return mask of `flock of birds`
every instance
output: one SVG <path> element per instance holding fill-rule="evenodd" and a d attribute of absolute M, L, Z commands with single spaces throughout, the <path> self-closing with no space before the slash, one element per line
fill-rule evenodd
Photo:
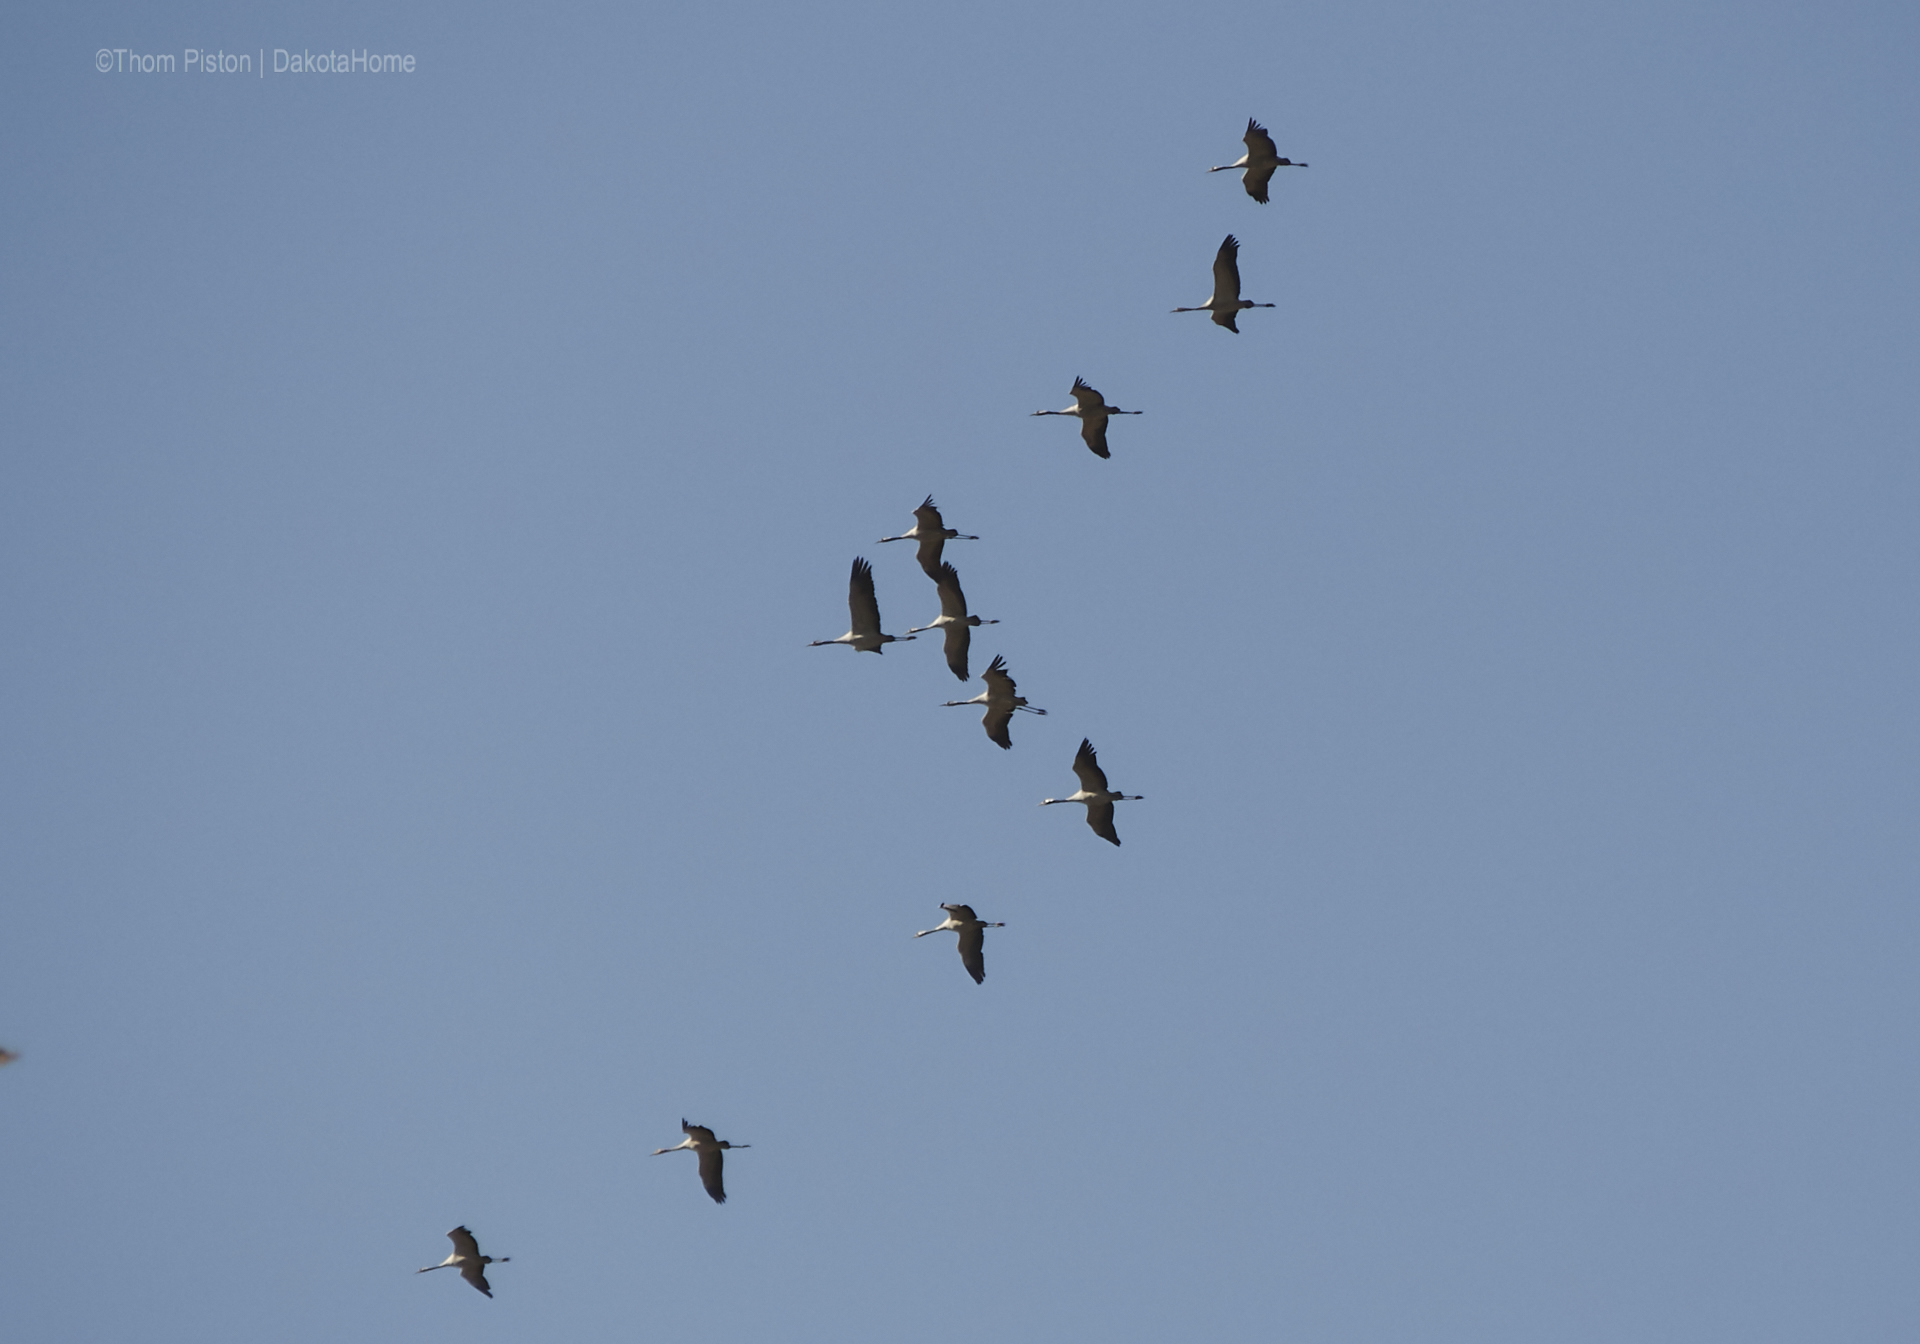
<path fill-rule="evenodd" d="M 971 630 L 996 622 L 971 614 L 956 570 L 942 558 L 946 541 L 980 539 L 947 527 L 930 495 L 915 512 L 915 528 L 880 542 L 915 541 L 919 566 L 936 584 L 941 613 L 930 622 L 897 636 L 883 633 L 870 564 L 863 557 L 854 559 L 849 589 L 850 630 L 836 639 L 813 641 L 811 646 L 845 644 L 857 651 L 881 653 L 886 644 L 913 640 L 919 634 L 940 630 L 948 667 L 961 682 L 968 682 Z M 1045 798 L 1041 804 L 1078 803 L 1086 807 L 1086 821 L 1097 835 L 1115 845 L 1121 844 L 1114 826 L 1114 803 L 1141 799 L 1111 789 L 1090 741 L 1083 738 L 1072 764 L 1080 789 L 1064 798 Z M 996 656 L 981 676 L 987 689 L 971 699 L 944 702 L 947 707 L 983 705 L 986 737 L 1004 749 L 1012 748 L 1010 726 L 1015 712 L 1046 714 L 1021 696 L 1003 658 Z M 1237 333 L 1236 317 L 1242 309 L 1276 306 L 1241 299 L 1237 239 L 1228 235 L 1213 262 L 1214 293 L 1205 303 L 1173 312 L 1208 311 L 1214 323 Z M 681 1120 L 682 1142 L 654 1151 L 654 1155 L 690 1150 L 697 1155 L 700 1183 L 715 1203 L 725 1203 L 724 1152 L 751 1146 L 717 1138 L 711 1129 Z M 1245 190 L 1256 202 L 1267 204 L 1269 180 L 1279 167 L 1307 167 L 1280 156 L 1270 135 L 1255 121 L 1249 120 L 1244 140 L 1248 151 L 1237 161 L 1207 171 L 1242 170 Z M 975 983 L 984 983 L 984 930 L 1005 925 L 981 920 L 969 905 L 943 903 L 944 921 L 913 936 L 955 931 L 960 961 Z M 1078 417 L 1085 446 L 1102 459 L 1110 457 L 1106 433 L 1110 416 L 1141 414 L 1107 404 L 1101 393 L 1076 377 L 1071 408 L 1032 414 Z M 444 1260 L 418 1273 L 453 1267 L 475 1290 L 492 1297 L 485 1267 L 511 1259 L 482 1254 L 473 1232 L 463 1224 L 446 1234 L 455 1248 Z M 19 1057 L 0 1049 L 0 1066 Z"/>
<path fill-rule="evenodd" d="M 914 510 L 915 526 L 899 535 L 880 538 L 878 543 L 915 542 L 919 567 L 935 584 L 941 612 L 927 624 L 894 636 L 883 631 L 871 564 L 863 557 L 853 559 L 848 592 L 850 630 L 833 639 L 811 641 L 809 647 L 847 645 L 857 652 L 882 653 L 887 644 L 913 641 L 919 634 L 940 631 L 946 665 L 961 683 L 969 682 L 972 630 L 1000 622 L 971 613 L 957 570 L 943 558 L 946 541 L 980 539 L 947 526 L 931 494 Z M 1067 797 L 1042 799 L 1041 806 L 1065 803 L 1084 804 L 1087 823 L 1096 835 L 1118 847 L 1121 842 L 1114 825 L 1114 804 L 1143 798 L 1112 789 L 1090 740 L 1083 738 L 1071 766 L 1081 786 Z M 1047 714 L 1020 695 L 1003 657 L 996 656 L 981 675 L 987 689 L 969 699 L 944 702 L 944 707 L 983 706 L 982 724 L 988 739 L 1004 749 L 1012 749 L 1011 724 L 1016 712 Z M 1229 233 L 1213 261 L 1214 292 L 1206 302 L 1172 312 L 1207 311 L 1215 324 L 1237 334 L 1236 317 L 1245 309 L 1276 306 L 1242 299 L 1238 265 L 1239 241 Z M 1209 168 L 1209 173 L 1240 169 L 1246 193 L 1259 204 L 1269 203 L 1269 182 L 1279 167 L 1307 167 L 1280 156 L 1267 130 L 1250 118 L 1244 137 L 1246 153 L 1233 163 Z M 1071 392 L 1075 404 L 1064 409 L 1035 411 L 1034 416 L 1075 416 L 1087 449 L 1104 460 L 1111 457 L 1106 434 L 1111 416 L 1142 414 L 1108 404 L 1103 394 L 1076 376 Z M 681 1120 L 682 1142 L 654 1151 L 654 1155 L 690 1150 L 698 1156 L 698 1176 L 707 1195 L 718 1204 L 726 1201 L 723 1173 L 725 1151 L 750 1147 L 718 1138 L 712 1129 Z M 917 938 L 949 931 L 956 933 L 959 958 L 976 985 L 985 983 L 984 932 L 1005 924 L 981 920 L 969 904 L 943 903 L 944 921 L 913 936 Z M 482 1255 L 472 1232 L 463 1224 L 447 1234 L 455 1249 L 446 1259 L 419 1272 L 455 1267 L 472 1287 L 492 1297 L 484 1267 L 508 1260 Z"/>

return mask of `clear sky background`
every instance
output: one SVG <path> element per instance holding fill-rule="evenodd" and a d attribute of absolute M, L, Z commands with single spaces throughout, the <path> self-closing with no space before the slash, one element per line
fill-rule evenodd
<path fill-rule="evenodd" d="M 1917 636 L 1920 16 L 1895 4 L 1341 4 L 629 6 L 18 5 L 1 17 L 1 704 L 0 1046 L 0 1327 L 18 1341 L 1432 1341 L 1911 1341 L 1920 1330 Z M 891 631 L 938 611 L 898 532 L 929 491 L 973 542 L 948 546 L 981 615 L 974 666 L 1001 652 L 1036 705 L 999 752 L 927 639 L 875 657 L 804 645 L 845 631 L 848 563 L 867 554 Z M 99 48 L 411 52 L 411 76 L 98 74 Z M 1129 793 L 1115 850 L 1060 807 L 1083 734 Z M 1254 311 L 1236 338 L 1190 313 L 1231 230 Z M 1251 115 L 1297 160 L 1261 208 L 1225 173 Z M 1076 374 L 1128 409 L 1103 463 L 1056 418 Z M 503 1265 L 489 1302 L 448 1274 L 415 1278 L 464 1221 Z M 673 1144 L 683 1116 L 741 1143 L 719 1208 Z M 996 919 L 979 988 L 932 926 L 946 900 Z"/>

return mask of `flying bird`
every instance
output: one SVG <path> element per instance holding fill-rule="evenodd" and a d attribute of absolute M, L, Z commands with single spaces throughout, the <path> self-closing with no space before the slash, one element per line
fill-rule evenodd
<path fill-rule="evenodd" d="M 908 635 L 936 629 L 944 629 L 944 650 L 947 663 L 957 678 L 964 682 L 970 679 L 968 660 L 971 627 L 999 622 L 995 620 L 984 620 L 968 613 L 966 600 L 957 574 L 950 562 L 943 562 L 936 579 L 942 612 L 928 626 L 909 628 Z"/>
<path fill-rule="evenodd" d="M 984 922 L 978 919 L 970 906 L 962 904 L 942 904 L 940 908 L 948 912 L 947 918 L 934 928 L 917 932 L 915 938 L 951 929 L 958 933 L 958 951 L 963 964 L 976 983 L 983 983 L 985 974 L 983 954 L 984 929 L 990 927 L 1005 927 L 1003 922 Z"/>
<path fill-rule="evenodd" d="M 844 643 L 859 651 L 882 653 L 884 643 L 911 641 L 913 634 L 898 637 L 882 633 L 871 566 L 864 558 L 855 557 L 852 567 L 849 591 L 851 631 L 835 639 L 810 642 L 809 647 Z"/>
<path fill-rule="evenodd" d="M 681 1128 L 686 1136 L 680 1144 L 654 1151 L 653 1156 L 688 1149 L 697 1153 L 699 1176 L 705 1190 L 716 1203 L 725 1203 L 727 1198 L 723 1184 L 723 1150 L 737 1148 L 744 1149 L 752 1146 L 747 1144 L 736 1145 L 724 1140 L 717 1140 L 712 1130 L 706 1127 L 689 1125 L 683 1118 Z"/>
<path fill-rule="evenodd" d="M 1102 394 L 1085 383 L 1083 379 L 1076 377 L 1072 390 L 1076 405 L 1062 410 L 1044 410 L 1033 412 L 1034 416 L 1069 416 L 1081 419 L 1081 435 L 1088 448 L 1096 455 L 1104 459 L 1110 458 L 1106 437 L 1108 419 L 1113 414 L 1143 414 L 1139 411 L 1124 411 L 1115 406 L 1107 405 Z"/>
<path fill-rule="evenodd" d="M 19 1059 L 19 1055 L 15 1052 L 0 1047 L 0 1067 Z"/>
<path fill-rule="evenodd" d="M 1097 754 L 1089 740 L 1083 738 L 1073 764 L 1073 769 L 1080 782 L 1081 788 L 1068 797 L 1043 799 L 1041 806 L 1059 803 L 1085 803 L 1087 810 L 1087 823 L 1096 834 L 1117 846 L 1121 843 L 1113 823 L 1113 804 L 1118 801 L 1143 800 L 1142 796 L 1119 793 L 1111 790 L 1104 772 L 1097 763 Z"/>
<path fill-rule="evenodd" d="M 1003 657 L 997 655 L 981 677 L 987 684 L 987 689 L 976 697 L 964 701 L 943 702 L 946 707 L 985 705 L 987 710 L 981 721 L 989 738 L 1004 749 L 1010 749 L 1011 743 L 1009 728 L 1013 713 L 1018 709 L 1043 716 L 1048 711 L 1028 705 L 1026 698 L 1016 695 L 1016 684 L 1006 669 Z"/>
<path fill-rule="evenodd" d="M 883 543 L 904 540 L 918 541 L 917 560 L 924 572 L 937 581 L 945 541 L 955 539 L 975 540 L 979 537 L 960 533 L 946 526 L 930 494 L 923 504 L 914 511 L 917 525 L 906 533 L 897 536 L 878 539 Z"/>
<path fill-rule="evenodd" d="M 1282 166 L 1308 167 L 1306 163 L 1295 163 L 1287 158 L 1278 156 L 1275 144 L 1265 128 L 1250 118 L 1243 140 L 1247 147 L 1247 153 L 1234 163 L 1210 168 L 1209 173 L 1244 168 L 1243 184 L 1248 195 L 1261 204 L 1269 203 L 1268 184 L 1275 170 Z"/>
<path fill-rule="evenodd" d="M 511 1257 L 495 1257 L 480 1255 L 475 1237 L 465 1225 L 454 1228 L 447 1235 L 456 1249 L 445 1260 L 435 1265 L 422 1268 L 418 1274 L 446 1267 L 456 1267 L 466 1281 L 476 1289 L 491 1298 L 492 1293 L 483 1269 L 487 1264 L 508 1262 Z"/>
<path fill-rule="evenodd" d="M 1215 288 L 1213 296 L 1206 302 L 1199 306 L 1176 308 L 1172 312 L 1209 311 L 1213 322 L 1237 334 L 1236 316 L 1240 310 L 1258 307 L 1276 307 L 1274 303 L 1256 303 L 1240 298 L 1241 285 L 1237 261 L 1239 242 L 1234 236 L 1228 235 L 1218 251 L 1213 266 Z"/>

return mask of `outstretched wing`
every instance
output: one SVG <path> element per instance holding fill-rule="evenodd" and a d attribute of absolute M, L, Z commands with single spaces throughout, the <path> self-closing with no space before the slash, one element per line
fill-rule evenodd
<path fill-rule="evenodd" d="M 1011 701 L 1015 698 L 1016 684 L 1007 671 L 1003 656 L 996 655 L 982 675 L 982 679 L 987 683 L 989 703 L 1002 700 Z"/>
<path fill-rule="evenodd" d="M 950 563 L 942 563 L 936 581 L 942 615 L 949 618 L 964 620 L 968 613 L 966 601 L 957 572 Z"/>
<path fill-rule="evenodd" d="M 1114 804 L 1110 802 L 1096 802 L 1087 804 L 1087 822 L 1091 829 L 1102 838 L 1117 846 L 1121 843 L 1114 826 Z"/>
<path fill-rule="evenodd" d="M 484 1272 L 484 1267 L 477 1258 L 463 1261 L 460 1266 L 460 1271 L 464 1279 L 476 1289 L 491 1298 L 492 1293 Z"/>
<path fill-rule="evenodd" d="M 1276 146 L 1267 131 L 1256 122 L 1250 119 L 1247 132 L 1243 138 L 1248 148 L 1248 165 L 1243 175 L 1243 184 L 1248 195 L 1261 204 L 1269 203 L 1269 183 L 1279 163 Z"/>
<path fill-rule="evenodd" d="M 690 1125 L 683 1118 L 682 1127 L 683 1133 L 692 1138 L 699 1144 L 713 1144 L 717 1142 L 714 1132 L 708 1127 Z"/>
<path fill-rule="evenodd" d="M 703 1147 L 698 1151 L 700 1179 L 707 1193 L 717 1204 L 726 1202 L 723 1180 L 723 1151 L 717 1147 Z M 712 1131 L 703 1131 L 710 1141 Z"/>
<path fill-rule="evenodd" d="M 849 602 L 852 632 L 858 635 L 877 636 L 881 631 L 880 616 L 877 602 L 871 565 L 863 558 L 857 557 L 853 563 L 849 591 Z"/>
<path fill-rule="evenodd" d="M 961 904 L 942 903 L 940 907 L 956 919 L 968 922 L 977 922 L 977 917 L 974 911 L 969 905 Z"/>
<path fill-rule="evenodd" d="M 975 923 L 960 930 L 958 936 L 958 952 L 964 966 L 976 983 L 983 983 L 985 974 L 983 951 L 984 928 Z M 971 919 L 971 910 L 967 915 Z"/>
<path fill-rule="evenodd" d="M 964 683 L 970 679 L 968 664 L 971 628 L 962 622 L 945 626 L 944 646 L 945 658 L 950 669 L 958 679 Z"/>
<path fill-rule="evenodd" d="M 917 560 L 923 571 L 938 582 L 945 540 L 938 532 L 924 533 L 919 537 L 917 547 Z"/>
<path fill-rule="evenodd" d="M 463 1225 L 454 1229 L 447 1234 L 454 1247 L 456 1254 L 466 1260 L 477 1262 L 480 1254 L 476 1239 L 467 1227 Z"/>
<path fill-rule="evenodd" d="M 1213 268 L 1215 286 L 1213 300 L 1213 311 L 1217 322 L 1223 313 L 1230 315 L 1239 306 L 1241 285 L 1237 261 L 1239 242 L 1233 235 L 1227 235 L 1217 253 Z"/>
<path fill-rule="evenodd" d="M 923 504 L 914 511 L 918 530 L 922 532 L 944 530 L 943 518 L 934 503 L 933 497 L 929 495 Z"/>
<path fill-rule="evenodd" d="M 983 716 L 982 723 L 986 733 L 992 741 L 1004 749 L 1010 749 L 1012 745 L 1010 734 L 1010 724 L 1014 710 L 1010 705 L 998 706 L 991 704 Z"/>
<path fill-rule="evenodd" d="M 1096 455 L 1104 459 L 1110 458 L 1106 435 L 1109 418 L 1103 409 L 1097 412 L 1084 413 L 1081 418 L 1081 431 L 1083 439 L 1089 449 Z"/>
<path fill-rule="evenodd" d="M 1107 778 L 1098 764 L 1096 751 L 1089 740 L 1083 738 L 1073 764 L 1073 770 L 1080 782 L 1082 789 L 1088 792 L 1109 793 Z M 1109 804 L 1109 818 L 1112 813 Z"/>
<path fill-rule="evenodd" d="M 1085 383 L 1083 379 L 1077 377 L 1071 391 L 1079 411 L 1083 416 L 1091 411 L 1101 410 L 1105 405 L 1103 395 Z"/>

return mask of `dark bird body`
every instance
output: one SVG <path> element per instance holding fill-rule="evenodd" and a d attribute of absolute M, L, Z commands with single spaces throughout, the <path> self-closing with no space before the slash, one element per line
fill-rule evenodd
<path fill-rule="evenodd" d="M 1071 393 L 1075 399 L 1075 406 L 1056 411 L 1044 410 L 1033 412 L 1034 416 L 1067 416 L 1080 418 L 1083 441 L 1094 454 L 1104 459 L 1111 458 L 1106 436 L 1109 416 L 1121 414 L 1139 415 L 1140 411 L 1124 411 L 1116 406 L 1107 405 L 1102 394 L 1085 383 L 1083 379 L 1076 377 Z"/>
<path fill-rule="evenodd" d="M 1240 297 L 1241 282 L 1237 261 L 1240 243 L 1233 235 L 1228 235 L 1218 250 L 1213 266 L 1214 295 L 1200 306 L 1177 308 L 1172 312 L 1209 311 L 1213 322 L 1237 334 L 1236 316 L 1243 309 L 1259 307 L 1276 307 L 1274 303 L 1254 303 Z"/>
<path fill-rule="evenodd" d="M 423 1273 L 446 1267 L 455 1267 L 469 1284 L 491 1299 L 492 1293 L 484 1272 L 484 1266 L 494 1263 L 507 1263 L 512 1257 L 497 1258 L 480 1254 L 474 1235 L 463 1225 L 450 1231 L 447 1235 L 454 1245 L 454 1250 L 447 1259 L 433 1266 L 426 1267 L 416 1272 Z"/>
<path fill-rule="evenodd" d="M 938 628 L 944 632 L 944 652 L 949 668 L 960 681 L 970 680 L 968 666 L 971 628 L 986 624 L 996 624 L 998 620 L 984 620 L 968 613 L 966 600 L 957 573 L 949 562 L 943 562 L 936 579 L 942 613 L 925 627 L 910 628 L 908 636 Z"/>
<path fill-rule="evenodd" d="M 747 1144 L 736 1145 L 724 1140 L 718 1140 L 711 1129 L 701 1126 L 692 1126 L 683 1119 L 681 1127 L 686 1136 L 680 1144 L 654 1151 L 653 1156 L 688 1149 L 693 1150 L 698 1156 L 699 1177 L 705 1190 L 716 1203 L 725 1203 L 727 1198 L 723 1182 L 724 1150 L 745 1149 L 751 1146 Z"/>
<path fill-rule="evenodd" d="M 810 642 L 810 646 L 845 644 L 859 651 L 883 652 L 884 643 L 911 641 L 912 635 L 898 637 L 882 633 L 871 566 L 864 558 L 856 557 L 852 566 L 849 591 L 849 602 L 851 625 L 849 632 L 835 639 Z"/>
<path fill-rule="evenodd" d="M 1117 846 L 1121 843 L 1114 826 L 1113 804 L 1118 801 L 1142 800 L 1141 796 L 1114 792 L 1109 787 L 1105 773 L 1098 764 L 1096 752 L 1089 740 L 1083 738 L 1073 764 L 1073 769 L 1080 782 L 1081 788 L 1069 797 L 1044 799 L 1041 805 L 1078 802 L 1086 805 L 1088 826 L 1099 836 Z"/>
<path fill-rule="evenodd" d="M 1274 172 L 1281 166 L 1308 167 L 1306 163 L 1297 163 L 1278 155 L 1276 146 L 1266 129 L 1250 118 L 1243 139 L 1248 151 L 1235 163 L 1209 168 L 1209 173 L 1244 168 L 1243 184 L 1248 195 L 1261 204 L 1269 203 L 1269 182 Z"/>
<path fill-rule="evenodd" d="M 930 494 L 921 506 L 914 511 L 916 526 L 904 534 L 879 539 L 881 543 L 903 540 L 917 541 L 917 561 L 930 578 L 938 580 L 945 541 L 957 539 L 971 540 L 980 539 L 947 527 Z"/>
<path fill-rule="evenodd" d="M 983 983 L 985 974 L 983 950 L 984 928 L 1005 926 L 1000 922 L 986 922 L 979 920 L 970 906 L 962 904 L 944 904 L 940 907 L 948 913 L 947 919 L 932 929 L 916 932 L 916 938 L 947 930 L 958 932 L 958 952 L 965 968 L 977 984 Z"/>
<path fill-rule="evenodd" d="M 988 688 L 978 696 L 964 701 L 944 702 L 946 708 L 979 704 L 987 707 L 981 721 L 988 737 L 1004 749 L 1011 749 L 1010 723 L 1016 709 L 1043 716 L 1047 711 L 1029 705 L 1024 697 L 1018 696 L 1016 683 L 1007 671 L 1002 657 L 996 656 L 982 676 Z"/>

